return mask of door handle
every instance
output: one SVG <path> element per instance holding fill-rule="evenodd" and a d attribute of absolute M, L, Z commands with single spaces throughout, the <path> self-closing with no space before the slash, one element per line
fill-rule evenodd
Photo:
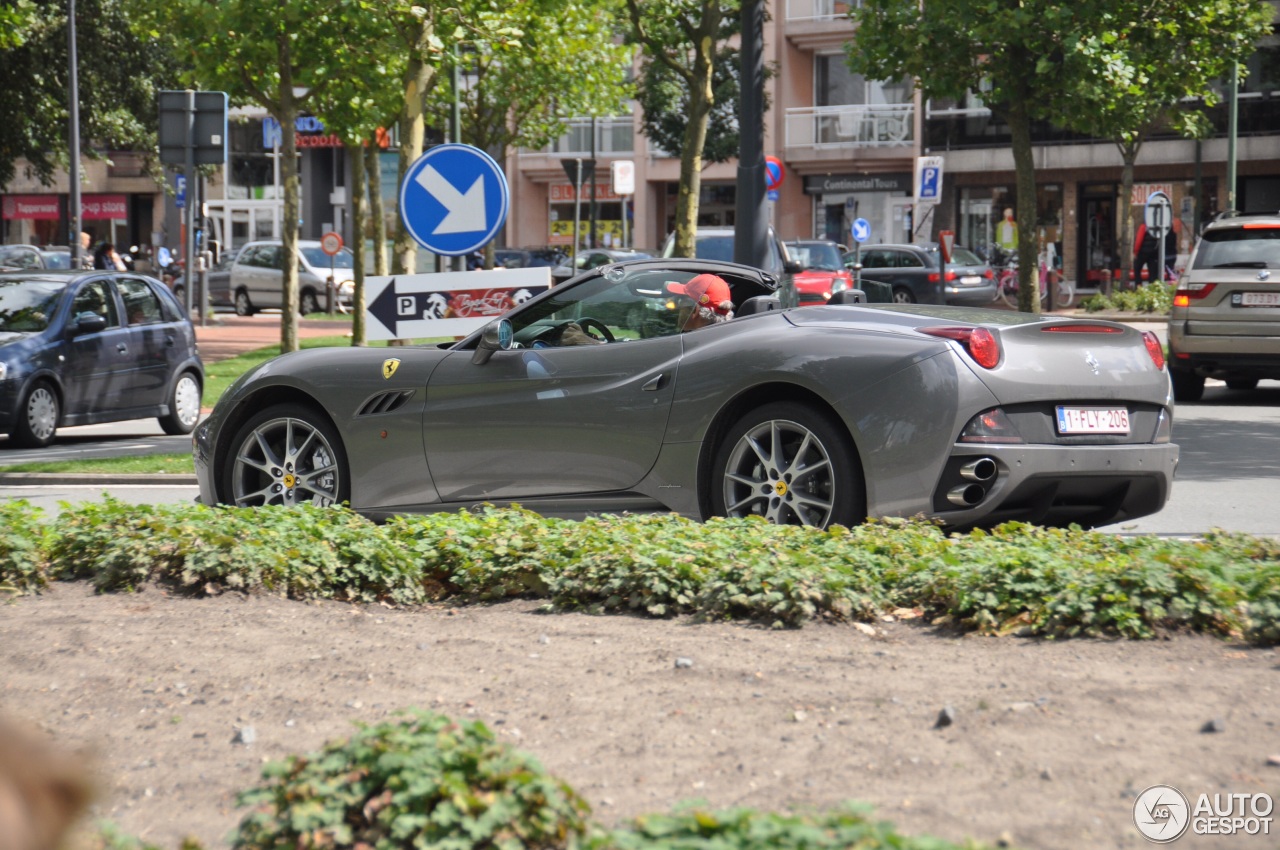
<path fill-rule="evenodd" d="M 666 383 L 666 373 L 659 373 L 642 386 L 642 391 L 653 392 L 660 390 Z"/>
<path fill-rule="evenodd" d="M 123 343 L 117 343 L 117 351 L 122 354 L 127 354 L 127 345 Z"/>

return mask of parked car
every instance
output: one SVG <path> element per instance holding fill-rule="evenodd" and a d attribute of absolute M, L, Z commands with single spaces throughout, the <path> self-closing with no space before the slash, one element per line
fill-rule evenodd
<path fill-rule="evenodd" d="M 765 256 L 761 269 L 774 277 L 778 282 L 779 290 L 778 294 L 784 307 L 798 306 L 799 301 L 794 282 L 794 275 L 802 270 L 800 265 L 791 258 L 787 248 L 770 226 L 767 230 Z M 695 238 L 695 259 L 732 262 L 735 258 L 735 228 L 698 228 Z M 663 257 L 674 257 L 675 237 L 673 233 L 668 235 L 661 253 Z"/>
<path fill-rule="evenodd" d="M 217 261 L 211 265 L 207 273 L 207 284 L 211 308 L 223 308 L 234 307 L 234 300 L 231 293 L 230 279 L 232 265 L 242 249 L 230 249 L 222 252 Z M 185 274 L 180 274 L 172 283 L 172 289 L 179 302 L 185 304 Z"/>
<path fill-rule="evenodd" d="M 834 293 L 853 288 L 853 276 L 843 262 L 841 248 L 837 243 L 825 240 L 796 240 L 785 243 L 791 258 L 802 268 L 793 278 L 800 304 L 807 305 L 826 303 Z"/>
<path fill-rule="evenodd" d="M 1176 400 L 1193 402 L 1202 398 L 1206 377 L 1225 381 L 1230 390 L 1254 389 L 1260 379 L 1280 379 L 1280 216 L 1269 214 L 1222 217 L 1207 224 L 1177 285 L 1168 321 L 1169 369 Z"/>
<path fill-rule="evenodd" d="M 575 276 L 589 270 L 608 264 L 650 258 L 652 254 L 632 249 L 587 249 L 579 252 L 571 264 L 569 258 L 552 269 L 553 285 L 565 282 Z"/>
<path fill-rule="evenodd" d="M 0 245 L 0 271 L 16 271 L 38 269 L 71 269 L 72 257 L 69 248 L 43 247 L 26 244 L 14 244 L 12 245 Z"/>
<path fill-rule="evenodd" d="M 0 273 L 0 431 L 8 434 L 11 445 L 39 447 L 51 444 L 59 427 L 156 417 L 167 434 L 190 434 L 199 417 L 204 370 L 196 348 L 194 329 L 171 292 L 160 281 L 139 274 L 100 271 Z"/>
<path fill-rule="evenodd" d="M 501 248 L 495 249 L 495 267 L 516 268 L 543 267 L 556 267 L 567 261 L 569 256 L 567 252 L 560 247 L 551 247 L 519 248 Z"/>
<path fill-rule="evenodd" d="M 959 306 L 988 306 L 997 296 L 995 276 L 992 267 L 967 248 L 954 246 L 950 263 L 943 264 L 940 247 L 935 241 L 909 244 L 877 244 L 861 250 L 862 278 L 890 284 L 894 303 L 914 303 L 947 304 Z M 844 254 L 845 265 L 852 269 L 854 262 L 854 252 Z"/>
<path fill-rule="evenodd" d="M 230 296 L 238 315 L 248 316 L 262 309 L 280 309 L 283 305 L 283 246 L 281 240 L 266 240 L 247 243 L 232 262 L 229 278 Z M 298 277 L 299 311 L 304 315 L 326 310 L 328 281 L 331 275 L 336 285 L 337 305 L 344 309 L 351 307 L 354 289 L 354 259 L 351 250 L 345 247 L 332 257 L 325 253 L 318 240 L 298 240 L 299 263 Z"/>
<path fill-rule="evenodd" d="M 245 374 L 197 429 L 193 447 L 202 503 L 249 505 L 345 502 L 370 517 L 516 502 L 545 514 L 574 516 L 596 511 L 673 511 L 692 518 L 758 516 L 774 522 L 818 526 L 856 523 L 867 517 L 928 515 L 949 528 L 987 527 L 1011 520 L 1092 527 L 1144 516 L 1165 505 L 1178 457 L 1163 350 L 1157 337 L 1118 323 L 945 306 L 845 304 L 846 292 L 825 306 L 783 309 L 774 276 L 747 266 L 690 259 L 652 259 L 598 268 L 526 301 L 453 345 L 396 348 L 314 349 L 283 355 Z M 735 315 L 690 331 L 680 318 L 697 311 L 712 273 L 726 285 Z"/>

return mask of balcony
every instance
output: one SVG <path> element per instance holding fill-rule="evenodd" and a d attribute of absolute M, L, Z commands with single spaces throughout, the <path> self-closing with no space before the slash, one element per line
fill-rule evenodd
<path fill-rule="evenodd" d="M 786 110 L 784 143 L 790 158 L 796 154 L 803 156 L 805 150 L 841 151 L 872 148 L 909 148 L 914 146 L 914 103 L 899 104 L 845 105 L 796 108 Z"/>
<path fill-rule="evenodd" d="M 846 18 L 849 10 L 861 6 L 859 0 L 788 0 L 786 8 L 786 22 L 829 22 L 833 20 Z"/>
<path fill-rule="evenodd" d="M 634 152 L 635 133 L 634 120 L 631 116 L 618 117 L 595 120 L 595 154 L 600 157 L 622 154 L 630 154 Z M 590 119 L 576 118 L 567 122 L 567 132 L 542 150 L 524 150 L 521 155 L 554 155 L 568 157 L 589 157 L 592 152 L 592 123 Z"/>

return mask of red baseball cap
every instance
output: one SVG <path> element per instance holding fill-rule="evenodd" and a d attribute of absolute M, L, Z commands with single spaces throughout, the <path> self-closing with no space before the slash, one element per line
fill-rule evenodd
<path fill-rule="evenodd" d="M 703 273 L 694 277 L 686 283 L 668 282 L 665 287 L 669 292 L 686 295 L 691 298 L 701 307 L 708 307 L 725 316 L 732 310 L 732 298 L 729 286 L 722 278 L 716 275 Z"/>

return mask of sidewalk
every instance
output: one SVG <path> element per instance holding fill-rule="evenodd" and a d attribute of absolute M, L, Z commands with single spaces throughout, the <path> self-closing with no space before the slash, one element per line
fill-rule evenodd
<path fill-rule="evenodd" d="M 281 313 L 272 312 L 243 317 L 233 314 L 216 314 L 210 317 L 208 326 L 203 326 L 195 319 L 195 330 L 200 356 L 205 363 L 227 359 L 254 349 L 280 344 L 281 338 Z M 310 319 L 300 319 L 298 325 L 298 339 L 350 335 L 350 322 Z"/>

